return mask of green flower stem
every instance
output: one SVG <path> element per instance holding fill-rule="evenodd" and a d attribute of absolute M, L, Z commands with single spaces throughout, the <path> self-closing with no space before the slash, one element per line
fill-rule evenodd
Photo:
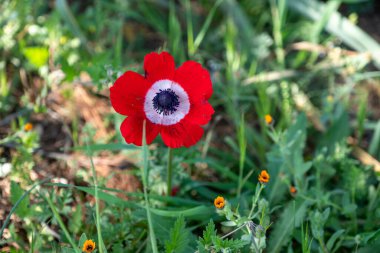
<path fill-rule="evenodd" d="M 258 193 L 255 194 L 255 197 L 253 202 L 252 205 L 248 218 L 251 219 L 252 219 L 252 216 L 255 208 L 257 204 L 257 202 L 261 193 L 261 192 L 265 186 L 264 184 L 260 184 L 260 188 L 258 192 Z"/>
<path fill-rule="evenodd" d="M 153 222 L 150 210 L 149 198 L 148 197 L 148 192 L 147 190 L 149 186 L 148 185 L 149 167 L 148 154 L 149 152 L 148 147 L 146 143 L 146 122 L 144 119 L 143 126 L 143 141 L 142 139 L 143 147 L 143 163 L 142 174 L 143 186 L 145 205 L 146 212 L 148 221 L 149 231 L 149 237 L 151 242 L 152 252 L 154 253 L 158 253 L 157 243 L 153 225 Z"/>
<path fill-rule="evenodd" d="M 89 147 L 90 143 L 90 139 L 88 137 L 87 142 L 87 151 L 90 159 L 92 175 L 93 176 L 93 180 L 95 195 L 95 210 L 97 233 L 99 249 L 99 253 L 103 253 L 104 252 L 103 245 L 104 245 L 103 242 L 101 230 L 100 217 L 99 201 L 98 190 L 98 185 L 96 172 L 95 167 L 92 156 L 92 152 Z"/>
<path fill-rule="evenodd" d="M 98 189 L 97 178 L 95 169 L 93 161 L 92 156 L 90 156 L 91 165 L 93 177 L 95 194 L 95 212 L 96 216 L 97 232 L 99 247 L 99 252 L 101 253 L 105 252 L 103 250 L 103 243 L 101 231 L 100 216 L 99 204 Z"/>
<path fill-rule="evenodd" d="M 168 155 L 167 172 L 167 195 L 170 196 L 172 191 L 172 166 L 173 154 L 173 150 L 170 148 L 168 148 Z"/>

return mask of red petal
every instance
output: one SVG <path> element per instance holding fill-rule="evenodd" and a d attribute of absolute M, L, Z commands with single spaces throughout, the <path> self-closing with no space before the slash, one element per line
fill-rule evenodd
<path fill-rule="evenodd" d="M 183 120 L 179 123 L 171 126 L 161 127 L 161 135 L 164 142 L 168 147 L 173 148 L 178 148 L 184 146 L 189 147 L 197 143 L 201 138 L 203 134 L 204 130 L 198 125 L 191 124 L 188 122 Z"/>
<path fill-rule="evenodd" d="M 175 64 L 174 59 L 169 53 L 165 52 L 163 52 L 159 54 L 155 52 L 154 52 L 147 54 L 144 59 L 144 63 L 145 77 L 149 82 L 153 83 L 158 80 L 167 79 L 172 79 L 175 71 Z"/>
<path fill-rule="evenodd" d="M 186 117 L 186 120 L 194 124 L 200 125 L 204 125 L 208 123 L 211 119 L 212 114 L 213 116 L 214 111 L 213 107 L 207 101 L 203 101 L 203 102 L 191 105 L 191 107 L 189 113 Z"/>
<path fill-rule="evenodd" d="M 201 64 L 193 61 L 187 61 L 175 71 L 174 81 L 181 85 L 185 89 L 189 96 L 191 103 L 195 103 L 203 100 L 207 100 L 211 97 L 212 93 L 212 85 L 209 73 L 206 69 L 202 68 Z"/>
<path fill-rule="evenodd" d="M 137 116 L 143 114 L 143 106 L 146 93 L 150 86 L 148 82 L 139 74 L 131 71 L 127 71 L 115 81 L 114 85 L 110 89 L 110 95 L 111 103 L 113 107 L 118 113 L 129 116 L 135 115 Z"/>
<path fill-rule="evenodd" d="M 142 146 L 143 121 L 145 120 L 141 117 L 127 117 L 122 123 L 120 127 L 120 132 L 121 130 L 122 135 L 127 143 L 132 143 L 138 146 Z M 147 119 L 146 128 L 146 140 L 147 144 L 150 144 L 155 138 L 158 135 L 160 128 L 158 125 L 152 123 L 148 120 Z"/>

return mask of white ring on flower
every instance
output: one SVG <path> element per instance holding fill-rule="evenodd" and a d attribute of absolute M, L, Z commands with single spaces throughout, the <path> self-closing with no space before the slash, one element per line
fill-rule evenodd
<path fill-rule="evenodd" d="M 144 106 L 144 111 L 148 119 L 153 123 L 167 126 L 176 124 L 180 121 L 189 113 L 190 107 L 190 103 L 188 95 L 184 89 L 177 83 L 171 80 L 165 79 L 164 80 L 160 80 L 154 83 L 148 91 L 145 97 Z M 154 108 L 153 99 L 160 91 L 170 89 L 178 96 L 178 100 L 179 104 L 176 108 L 176 111 L 169 115 L 165 115 L 162 113 L 160 113 Z"/>

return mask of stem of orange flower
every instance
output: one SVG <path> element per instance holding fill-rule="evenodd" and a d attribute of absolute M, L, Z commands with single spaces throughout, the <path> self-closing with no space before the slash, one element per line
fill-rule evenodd
<path fill-rule="evenodd" d="M 173 154 L 173 150 L 170 148 L 168 148 L 168 155 L 167 172 L 167 195 L 170 196 L 172 191 L 172 166 Z"/>
<path fill-rule="evenodd" d="M 104 245 L 101 230 L 100 218 L 99 199 L 98 186 L 97 177 L 96 173 L 95 166 L 92 156 L 92 152 L 89 147 L 89 141 L 87 138 L 87 149 L 88 155 L 90 159 L 92 173 L 94 185 L 95 197 L 95 208 L 96 224 L 98 240 L 98 243 L 99 253 L 103 253 L 104 251 Z"/>
<path fill-rule="evenodd" d="M 252 219 L 253 218 L 252 216 L 255 208 L 257 204 L 257 202 L 262 191 L 265 186 L 265 184 L 260 183 L 260 187 L 258 191 L 257 190 L 256 188 L 256 193 L 254 197 L 254 198 L 250 212 L 248 216 L 248 219 Z"/>

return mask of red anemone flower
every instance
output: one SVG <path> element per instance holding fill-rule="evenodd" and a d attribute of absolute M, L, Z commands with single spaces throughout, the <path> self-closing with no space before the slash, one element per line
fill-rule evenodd
<path fill-rule="evenodd" d="M 200 125 L 206 125 L 210 120 L 214 110 L 207 100 L 212 96 L 212 84 L 208 71 L 202 67 L 199 63 L 192 61 L 187 61 L 181 66 L 176 69 L 173 57 L 168 52 L 157 53 L 153 52 L 146 55 L 144 61 L 145 77 L 133 71 L 128 71 L 118 78 L 110 89 L 110 97 L 112 105 L 115 111 L 128 117 L 123 122 L 120 127 L 121 132 L 126 142 L 141 146 L 142 140 L 143 123 L 146 119 L 146 141 L 148 145 L 155 139 L 158 134 L 161 134 L 163 141 L 168 147 L 175 148 L 192 146 L 198 142 L 202 136 L 204 131 Z"/>

